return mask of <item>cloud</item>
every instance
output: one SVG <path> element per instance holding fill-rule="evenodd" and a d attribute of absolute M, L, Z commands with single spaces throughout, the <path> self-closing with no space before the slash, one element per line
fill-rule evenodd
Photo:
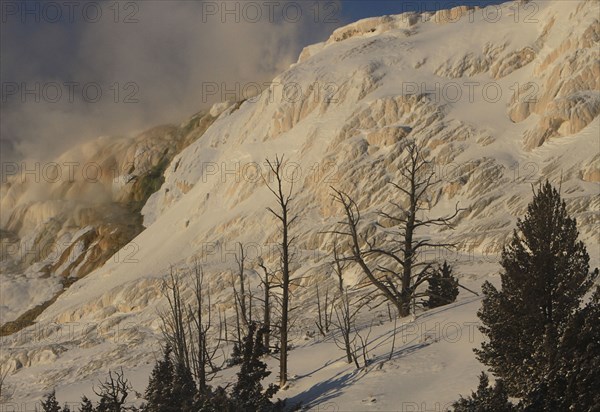
<path fill-rule="evenodd" d="M 313 2 L 273 1 L 150 1 L 140 2 L 2 2 L 2 120 L 0 130 L 2 161 L 26 158 L 46 159 L 54 157 L 75 144 L 102 135 L 118 135 L 138 132 L 157 124 L 183 121 L 186 117 L 224 97 L 230 98 L 250 82 L 266 83 L 295 61 L 303 46 L 324 39 L 341 22 L 329 13 L 317 12 Z M 206 89 L 207 83 L 219 85 L 216 94 L 214 88 Z"/>

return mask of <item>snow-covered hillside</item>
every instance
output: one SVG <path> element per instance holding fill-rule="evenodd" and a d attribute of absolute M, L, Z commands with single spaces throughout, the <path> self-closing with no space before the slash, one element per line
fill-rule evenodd
<path fill-rule="evenodd" d="M 333 236 L 323 233 L 338 222 L 342 212 L 331 196 L 332 185 L 353 195 L 367 220 L 397 196 L 387 183 L 397 181 L 403 144 L 410 138 L 430 150 L 438 182 L 429 202 L 432 216 L 454 211 L 457 202 L 464 210 L 458 216 L 456 229 L 429 233 L 433 238 L 450 239 L 460 245 L 456 254 L 433 249 L 430 256 L 455 262 L 462 283 L 477 291 L 485 279 L 496 280 L 498 253 L 532 196 L 531 185 L 545 178 L 559 185 L 596 267 L 600 256 L 599 212 L 600 54 L 600 4 L 597 0 L 554 1 L 519 2 L 483 9 L 460 8 L 434 13 L 411 13 L 363 20 L 336 30 L 328 41 L 305 48 L 297 63 L 273 80 L 271 87 L 253 99 L 221 108 L 204 134 L 173 158 L 165 172 L 165 183 L 142 207 L 145 229 L 102 267 L 77 281 L 40 315 L 34 325 L 3 339 L 0 360 L 13 370 L 7 381 L 16 388 L 15 402 L 33 401 L 55 386 L 61 400 L 75 401 L 111 368 L 122 366 L 130 372 L 138 391 L 142 391 L 158 348 L 159 324 L 156 309 L 164 305 L 159 284 L 170 268 L 185 268 L 197 260 L 202 264 L 218 307 L 231 311 L 230 273 L 237 241 L 251 246 L 250 260 L 260 256 L 270 265 L 275 265 L 278 227 L 266 208 L 275 202 L 260 176 L 266 173 L 265 159 L 285 154 L 287 174 L 296 192 L 293 209 L 301 218 L 292 231 L 298 236 L 293 271 L 303 282 L 293 295 L 294 303 L 304 308 L 294 332 L 296 348 L 290 354 L 291 387 L 280 395 L 321 410 L 333 405 L 342 410 L 398 410 L 403 403 L 443 404 L 473 389 L 480 366 L 471 350 L 482 339 L 473 328 L 480 300 L 463 291 L 456 304 L 421 314 L 400 326 L 410 331 L 440 327 L 446 331 L 431 339 L 417 331 L 400 345 L 393 360 L 387 361 L 391 323 L 375 314 L 371 367 L 359 372 L 340 361 L 331 341 L 303 340 L 307 330 L 315 329 L 314 284 L 333 281 L 329 268 Z M 26 280 L 17 276 L 10 281 L 15 293 Z M 227 369 L 219 379 L 225 381 L 233 372 Z M 44 283 L 39 293 L 49 293 Z"/>

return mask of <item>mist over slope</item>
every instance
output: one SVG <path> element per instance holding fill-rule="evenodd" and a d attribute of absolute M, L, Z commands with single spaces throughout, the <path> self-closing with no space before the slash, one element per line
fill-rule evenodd
<path fill-rule="evenodd" d="M 600 178 L 598 136 L 600 132 L 599 4 L 598 0 L 505 3 L 501 8 L 473 9 L 466 7 L 432 13 L 411 13 L 362 20 L 335 31 L 327 41 L 305 48 L 297 63 L 274 79 L 267 91 L 238 105 L 219 106 L 209 124 L 179 154 L 168 149 L 179 142 L 168 132 L 146 141 L 151 153 L 173 153 L 161 171 L 161 186 L 139 206 L 145 229 L 124 246 L 118 243 L 117 257 L 125 251 L 129 259 L 113 258 L 74 283 L 36 319 L 36 324 L 4 339 L 1 362 L 11 365 L 16 400 L 33 400 L 54 386 L 65 387 L 82 380 L 90 381 L 117 365 L 145 372 L 154 359 L 159 327 L 156 310 L 164 304 L 159 284 L 170 268 L 183 269 L 198 261 L 203 265 L 217 307 L 231 312 L 230 278 L 237 241 L 252 245 L 251 260 L 262 257 L 269 266 L 277 265 L 277 225 L 265 208 L 275 203 L 261 176 L 268 174 L 264 159 L 285 154 L 287 175 L 296 192 L 292 209 L 301 218 L 292 231 L 297 237 L 293 275 L 303 279 L 294 294 L 294 304 L 305 307 L 294 334 L 301 341 L 306 330 L 314 327 L 314 284 L 333 281 L 328 264 L 334 236 L 324 233 L 340 220 L 341 210 L 331 197 L 332 186 L 350 193 L 362 210 L 367 227 L 375 225 L 377 210 L 387 208 L 397 195 L 388 183 L 400 180 L 399 168 L 405 143 L 412 140 L 429 151 L 438 181 L 429 199 L 430 215 L 446 214 L 461 206 L 454 230 L 442 228 L 425 235 L 458 243 L 456 254 L 434 249 L 428 258 L 455 261 L 464 283 L 475 289 L 497 272 L 499 252 L 531 197 L 532 185 L 546 178 L 560 187 L 596 267 L 600 258 L 598 224 Z M 79 223 L 69 231 L 64 227 L 76 212 L 57 219 L 69 189 L 56 189 L 51 202 L 30 196 L 31 186 L 16 183 L 3 188 L 2 230 L 13 244 L 49 231 L 49 222 L 59 222 L 57 231 L 68 232 L 75 246 L 88 224 Z M 5 286 L 14 295 L 41 281 L 29 294 L 42 303 L 49 290 L 39 260 L 11 266 L 24 268 L 3 272 L 3 306 Z M 455 347 L 443 339 L 410 359 L 460 351 L 454 370 L 479 370 L 471 349 L 473 342 Z M 468 300 L 440 316 L 475 322 L 476 302 Z M 446 402 L 452 393 L 440 390 L 446 380 L 437 378 L 419 394 L 424 400 Z M 107 150 L 113 157 L 138 147 L 108 139 L 99 142 L 90 159 Z M 399 389 L 412 378 L 397 368 L 390 370 Z M 19 315 L 13 308 L 28 309 L 15 303 L 5 305 L 2 323 Z M 52 271 L 53 276 L 79 277 L 75 266 Z M 452 383 L 465 393 L 473 386 L 469 375 Z M 426 373 L 451 375 L 442 362 Z M 301 364 L 293 371 L 296 353 L 290 352 L 292 374 L 300 374 Z M 159 154 L 147 159 L 152 168 L 161 163 Z M 82 333 L 64 333 L 64 325 L 72 325 Z M 390 406 L 404 393 L 387 394 Z M 111 224 L 110 218 L 97 217 L 97 224 Z M 111 160 L 120 165 L 136 157 L 125 155 L 125 160 Z M 85 194 L 85 184 L 73 186 Z M 298 390 L 310 382 L 298 380 Z M 307 346 L 301 356 L 310 356 Z"/>
<path fill-rule="evenodd" d="M 5 163 L 7 173 L 0 188 L 1 255 L 0 260 L 3 276 L 2 300 L 0 316 L 1 335 L 17 329 L 25 319 L 36 314 L 23 311 L 37 312 L 65 287 L 104 264 L 110 258 L 118 260 L 120 248 L 123 261 L 128 261 L 137 249 L 126 245 L 144 229 L 141 210 L 150 195 L 160 188 L 164 180 L 163 173 L 175 155 L 204 133 L 221 111 L 232 105 L 220 105 L 211 111 L 198 113 L 179 126 L 169 125 L 157 126 L 134 137 L 103 137 L 74 147 L 52 162 Z"/>

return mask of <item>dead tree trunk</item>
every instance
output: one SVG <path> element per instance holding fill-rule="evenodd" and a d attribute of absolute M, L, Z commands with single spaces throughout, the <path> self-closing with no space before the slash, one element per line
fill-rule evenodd
<path fill-rule="evenodd" d="M 264 345 L 267 350 L 270 350 L 270 341 L 271 319 L 271 309 L 270 296 L 271 292 L 270 290 L 272 286 L 269 272 L 264 264 L 262 258 L 259 258 L 258 264 L 263 271 L 264 278 L 261 279 L 261 285 L 263 289 L 263 302 L 264 306 L 263 317 L 263 324 L 264 332 L 263 337 L 264 341 Z"/>
<path fill-rule="evenodd" d="M 333 250 L 333 266 L 338 282 L 338 295 L 335 300 L 333 306 L 335 318 L 332 322 L 341 335 L 341 343 L 334 333 L 334 341 L 339 348 L 345 351 L 346 357 L 348 363 L 356 362 L 355 356 L 355 352 L 353 348 L 357 335 L 354 333 L 355 329 L 355 320 L 366 301 L 360 298 L 352 300 L 348 288 L 344 283 L 343 273 L 349 260 L 341 256 L 337 242 L 335 242 Z"/>
<path fill-rule="evenodd" d="M 190 371 L 196 382 L 200 392 L 205 393 L 208 389 L 208 385 L 222 365 L 218 365 L 214 362 L 218 359 L 217 353 L 223 340 L 222 333 L 223 333 L 222 322 L 219 326 L 216 343 L 213 347 L 209 347 L 208 342 L 209 334 L 212 328 L 212 304 L 209 290 L 204 289 L 204 275 L 201 267 L 196 264 L 193 270 L 188 273 L 192 285 L 193 299 L 192 304 L 185 305 L 182 299 L 183 286 L 178 276 L 172 271 L 168 280 L 163 283 L 163 291 L 169 304 L 167 312 L 158 313 L 162 322 L 161 329 L 165 340 L 173 349 L 175 361 Z M 226 356 L 222 356 L 224 362 Z"/>
<path fill-rule="evenodd" d="M 331 320 L 332 312 L 333 308 L 329 301 L 329 288 L 326 289 L 323 304 L 321 301 L 320 291 L 317 283 L 316 287 L 318 318 L 316 325 L 321 335 L 325 337 L 329 331 Z"/>
<path fill-rule="evenodd" d="M 245 285 L 246 280 L 245 277 L 245 262 L 246 258 L 244 249 L 242 244 L 239 243 L 240 254 L 236 254 L 236 261 L 238 265 L 238 279 L 240 284 L 240 288 L 239 293 L 236 293 L 237 297 L 237 303 L 239 304 L 240 310 L 241 319 L 247 329 L 249 322 L 249 318 L 247 310 L 246 296 Z"/>
<path fill-rule="evenodd" d="M 240 309 L 238 293 L 235 284 L 235 278 L 232 273 L 231 280 L 234 297 L 235 319 L 235 332 L 236 342 L 240 348 L 242 344 L 242 338 L 243 334 L 242 330 Z"/>
<path fill-rule="evenodd" d="M 101 382 L 98 389 L 93 388 L 94 393 L 104 401 L 110 409 L 118 411 L 124 410 L 123 405 L 124 405 L 129 394 L 133 390 L 131 383 L 124 377 L 124 373 L 121 367 L 120 370 L 110 371 L 107 379 L 103 383 Z"/>
<path fill-rule="evenodd" d="M 173 353 L 176 363 L 180 364 L 191 370 L 190 367 L 188 347 L 188 336 L 185 317 L 185 310 L 182 302 L 181 293 L 181 286 L 179 277 L 174 272 L 173 268 L 171 268 L 168 279 L 163 282 L 162 291 L 168 302 L 168 307 L 167 311 L 159 314 L 162 322 L 161 329 L 163 337 L 167 344 L 173 348 Z"/>
<path fill-rule="evenodd" d="M 294 239 L 289 232 L 290 227 L 298 216 L 291 216 L 290 203 L 292 199 L 293 187 L 293 180 L 287 193 L 284 192 L 283 183 L 284 178 L 283 158 L 276 157 L 274 161 L 266 161 L 275 179 L 274 188 L 265 180 L 267 187 L 273 194 L 277 201 L 277 212 L 272 208 L 267 209 L 280 221 L 281 227 L 280 255 L 281 269 L 281 280 L 282 296 L 280 336 L 280 387 L 284 388 L 287 382 L 288 335 L 289 319 L 290 279 L 290 247 Z"/>
<path fill-rule="evenodd" d="M 333 249 L 334 265 L 334 270 L 338 279 L 339 303 L 338 301 L 339 311 L 336 306 L 337 325 L 342 335 L 343 346 L 346 353 L 348 363 L 352 363 L 352 341 L 350 336 L 353 320 L 351 318 L 350 305 L 348 293 L 344 285 L 343 277 L 344 263 L 338 251 L 338 246 L 336 242 Z"/>
<path fill-rule="evenodd" d="M 361 216 L 357 204 L 348 194 L 334 189 L 335 193 L 334 197 L 343 207 L 346 220 L 340 223 L 344 226 L 344 230 L 333 232 L 349 238 L 351 245 L 351 256 L 353 261 L 357 263 L 370 283 L 376 287 L 379 296 L 383 296 L 397 308 L 400 317 L 409 316 L 411 302 L 416 296 L 416 289 L 431 277 L 431 264 L 418 259 L 420 251 L 426 248 L 449 248 L 455 245 L 451 243 L 432 242 L 429 238 L 421 238 L 417 236 L 417 229 L 436 226 L 452 227 L 451 222 L 461 211 L 456 204 L 455 212 L 447 217 L 431 218 L 424 215 L 429 206 L 428 192 L 430 188 L 438 182 L 433 180 L 435 174 L 430 167 L 431 162 L 425 159 L 421 150 L 414 142 L 406 146 L 406 157 L 401 159 L 401 165 L 399 171 L 403 178 L 401 183 L 391 183 L 405 200 L 406 207 L 400 201 L 389 201 L 396 212 L 379 211 L 379 217 L 392 223 L 393 230 L 382 224 L 378 224 L 379 232 L 384 237 L 383 245 L 377 245 L 376 239 L 370 239 L 364 236 L 359 228 Z"/>

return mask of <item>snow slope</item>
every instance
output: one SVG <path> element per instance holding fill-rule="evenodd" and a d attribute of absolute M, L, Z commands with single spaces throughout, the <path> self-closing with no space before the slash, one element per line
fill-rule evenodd
<path fill-rule="evenodd" d="M 398 196 L 387 183 L 398 180 L 403 144 L 410 138 L 429 149 L 439 181 L 430 198 L 432 216 L 453 211 L 457 202 L 466 210 L 458 215 L 456 231 L 434 231 L 428 235 L 460 243 L 456 254 L 434 249 L 428 258 L 445 258 L 456 263 L 463 283 L 475 289 L 499 270 L 496 264 L 501 247 L 531 198 L 531 184 L 546 179 L 558 184 L 580 226 L 581 238 L 587 243 L 594 266 L 600 257 L 598 246 L 600 97 L 598 0 L 505 3 L 501 8 L 471 9 L 463 7 L 444 12 L 390 16 L 364 20 L 337 30 L 328 41 L 305 48 L 298 62 L 276 78 L 265 92 L 223 112 L 201 137 L 173 159 L 165 174 L 165 182 L 143 208 L 145 230 L 123 249 L 136 252 L 126 258 L 121 252 L 99 269 L 75 283 L 28 328 L 3 340 L 1 360 L 11 366 L 10 384 L 15 385 L 17 402 L 33 401 L 56 385 L 59 395 L 72 396 L 110 369 L 122 365 L 136 377 L 136 389 L 142 390 L 157 347 L 158 325 L 156 310 L 163 305 L 159 283 L 170 268 L 185 268 L 198 259 L 208 276 L 216 307 L 231 311 L 229 283 L 237 241 L 251 246 L 250 260 L 262 256 L 271 267 L 276 263 L 277 224 L 265 209 L 274 203 L 260 175 L 268 172 L 264 160 L 283 153 L 288 161 L 286 169 L 296 191 L 294 211 L 299 214 L 294 275 L 303 278 L 293 300 L 304 308 L 294 335 L 299 341 L 308 329 L 314 329 L 314 284 L 333 281 L 328 264 L 333 238 L 322 231 L 333 228 L 341 213 L 331 197 L 331 185 L 350 193 L 359 204 L 367 221 Z M 373 362 L 366 373 L 339 362 L 330 342 L 306 342 L 290 354 L 290 373 L 297 376 L 283 396 L 323 411 L 331 401 L 341 410 L 398 410 L 403 402 L 446 403 L 474 387 L 479 366 L 471 351 L 480 338 L 464 339 L 480 303 L 463 292 L 454 306 L 418 315 L 417 324 L 458 322 L 463 337 L 454 343 L 448 337 L 432 342 L 420 338 L 403 343 L 392 360 L 384 363 L 389 343 L 390 322 L 374 328 Z"/>

